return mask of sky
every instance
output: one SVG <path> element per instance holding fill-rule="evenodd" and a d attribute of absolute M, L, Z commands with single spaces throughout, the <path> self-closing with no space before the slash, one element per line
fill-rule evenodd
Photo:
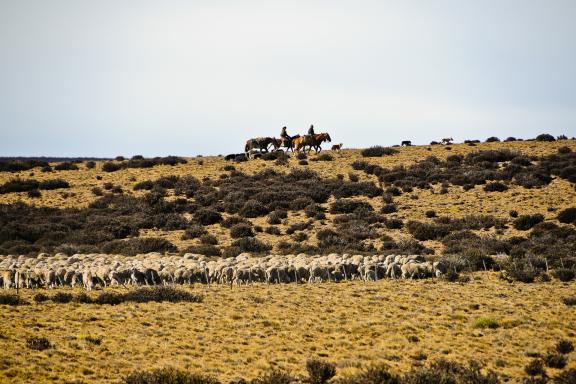
<path fill-rule="evenodd" d="M 279 135 L 282 126 L 287 126 L 289 134 L 302 133 L 313 123 L 317 132 L 329 132 L 334 142 L 353 148 L 396 144 L 405 139 L 419 145 L 451 136 L 457 141 L 511 136 L 529 138 L 541 133 L 576 135 L 576 0 L 419 0 L 339 1 L 297 0 L 285 1 L 155 0 L 0 0 L 0 156 L 109 156 L 213 155 L 241 152 L 246 138 Z"/>

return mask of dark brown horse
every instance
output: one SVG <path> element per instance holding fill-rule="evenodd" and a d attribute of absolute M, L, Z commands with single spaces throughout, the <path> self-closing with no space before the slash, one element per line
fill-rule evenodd
<path fill-rule="evenodd" d="M 280 143 L 277 139 L 270 137 L 258 137 L 260 138 L 255 138 L 247 140 L 245 146 L 245 152 L 247 153 L 253 150 L 258 150 L 262 152 L 268 152 L 272 146 L 276 151 L 279 147 Z"/>
<path fill-rule="evenodd" d="M 301 137 L 299 134 L 291 137 L 290 139 L 279 138 L 275 139 L 280 143 L 279 148 L 285 148 L 285 149 L 287 153 L 290 149 L 293 153 L 294 151 L 294 140 Z"/>
<path fill-rule="evenodd" d="M 293 140 L 293 146 L 295 151 L 298 152 L 303 149 L 306 152 L 306 146 L 309 147 L 308 151 L 309 153 L 313 147 L 318 154 L 321 150 L 321 144 L 326 141 L 331 142 L 331 136 L 327 133 L 319 133 L 321 134 L 310 135 L 306 135 Z"/>

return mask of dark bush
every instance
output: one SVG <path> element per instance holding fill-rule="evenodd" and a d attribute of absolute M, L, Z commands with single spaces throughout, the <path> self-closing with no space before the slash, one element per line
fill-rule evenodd
<path fill-rule="evenodd" d="M 574 297 L 567 297 L 563 298 L 563 303 L 568 306 L 575 306 L 576 304 L 576 296 L 572 296 Z"/>
<path fill-rule="evenodd" d="M 266 244 L 252 237 L 246 237 L 235 240 L 232 244 L 232 247 L 238 247 L 241 251 L 241 252 L 262 253 L 270 251 L 273 248 L 268 244 Z"/>
<path fill-rule="evenodd" d="M 28 197 L 31 198 L 40 198 L 41 196 L 41 192 L 39 190 L 35 189 L 27 192 Z"/>
<path fill-rule="evenodd" d="M 397 212 L 397 205 L 393 203 L 391 204 L 387 204 L 383 205 L 381 209 L 381 213 L 387 214 Z"/>
<path fill-rule="evenodd" d="M 242 217 L 236 216 L 229 216 L 229 217 L 225 219 L 221 222 L 221 226 L 225 228 L 230 228 L 237 224 L 242 223 L 246 224 L 251 225 L 250 221 Z"/>
<path fill-rule="evenodd" d="M 362 212 L 366 212 L 373 211 L 371 204 L 365 201 L 350 199 L 338 199 L 331 204 L 330 211 L 332 213 L 352 213 L 358 211 Z"/>
<path fill-rule="evenodd" d="M 102 171 L 107 172 L 114 172 L 119 170 L 123 167 L 120 164 L 112 162 L 105 162 L 102 166 Z"/>
<path fill-rule="evenodd" d="M 563 339 L 564 340 L 560 340 L 555 346 L 555 349 L 558 353 L 563 354 L 568 354 L 574 351 L 574 345 L 571 341 Z"/>
<path fill-rule="evenodd" d="M 308 382 L 311 384 L 324 384 L 333 377 L 335 376 L 336 372 L 336 368 L 335 364 L 315 359 L 311 359 L 306 362 L 306 368 L 308 375 Z"/>
<path fill-rule="evenodd" d="M 51 179 L 53 180 L 48 180 L 40 182 L 39 187 L 39 189 L 47 190 L 51 190 L 65 188 L 69 188 L 70 184 L 66 181 L 62 179 Z"/>
<path fill-rule="evenodd" d="M 555 137 L 549 134 L 540 134 L 534 139 L 537 141 L 541 141 L 550 142 L 555 141 Z"/>
<path fill-rule="evenodd" d="M 545 377 L 546 373 L 543 360 L 537 358 L 532 360 L 526 365 L 524 369 L 526 373 L 530 376 L 541 376 Z"/>
<path fill-rule="evenodd" d="M 41 303 L 50 300 L 50 297 L 42 293 L 39 293 L 34 296 L 34 301 L 37 303 Z"/>
<path fill-rule="evenodd" d="M 557 384 L 572 384 L 576 383 L 576 368 L 572 368 L 567 370 L 566 370 L 559 374 L 554 378 L 554 383 Z"/>
<path fill-rule="evenodd" d="M 426 367 L 418 368 L 414 368 L 403 377 L 402 384 L 457 384 L 461 383 L 480 384 L 496 384 L 500 382 L 498 376 L 492 371 L 488 371 L 486 374 L 482 373 L 482 366 L 476 362 L 470 362 L 468 366 L 458 363 L 440 359 Z"/>
<path fill-rule="evenodd" d="M 509 213 L 510 217 L 515 218 L 519 217 L 518 216 L 518 212 L 515 210 L 510 210 Z"/>
<path fill-rule="evenodd" d="M 57 170 L 77 170 L 79 169 L 77 165 L 71 162 L 63 162 L 54 166 L 54 169 Z"/>
<path fill-rule="evenodd" d="M 389 229 L 401 229 L 403 226 L 403 222 L 401 219 L 393 218 L 391 219 L 387 219 L 384 224 Z"/>
<path fill-rule="evenodd" d="M 387 155 L 393 155 L 398 153 L 398 150 L 392 149 L 394 148 L 390 148 L 379 146 L 374 146 L 369 148 L 363 149 L 360 154 L 364 157 L 381 157 Z"/>
<path fill-rule="evenodd" d="M 281 223 L 282 219 L 285 219 L 287 216 L 287 212 L 283 210 L 275 210 L 268 215 L 267 222 L 272 225 L 276 225 Z"/>
<path fill-rule="evenodd" d="M 44 337 L 38 337 L 34 336 L 26 339 L 26 346 L 30 349 L 34 350 L 41 351 L 51 348 L 52 346 L 48 339 Z"/>
<path fill-rule="evenodd" d="M 69 293 L 62 292 L 58 292 L 51 297 L 51 300 L 56 303 L 68 303 L 72 301 L 73 299 L 73 295 Z"/>
<path fill-rule="evenodd" d="M 230 228 L 230 234 L 232 238 L 253 237 L 254 233 L 251 226 L 247 224 L 243 223 L 240 223 L 235 225 Z"/>
<path fill-rule="evenodd" d="M 545 365 L 551 368 L 561 369 L 565 367 L 567 363 L 567 358 L 562 354 L 554 352 L 549 352 L 544 358 Z"/>
<path fill-rule="evenodd" d="M 218 242 L 217 238 L 213 235 L 209 234 L 205 234 L 200 237 L 200 243 L 204 245 L 217 245 L 218 243 Z"/>
<path fill-rule="evenodd" d="M 273 369 L 266 372 L 262 375 L 251 382 L 251 384 L 290 384 L 296 381 L 296 379 L 288 373 L 282 370 Z"/>
<path fill-rule="evenodd" d="M 204 226 L 220 223 L 223 219 L 221 214 L 216 211 L 212 209 L 206 208 L 201 208 L 194 213 L 194 219 Z"/>
<path fill-rule="evenodd" d="M 320 161 L 332 161 L 333 159 L 333 157 L 331 155 L 325 153 L 318 155 L 315 159 L 315 160 Z"/>
<path fill-rule="evenodd" d="M 300 165 L 308 165 L 308 161 L 306 160 L 299 160 L 298 163 Z"/>
<path fill-rule="evenodd" d="M 15 172 L 24 171 L 32 169 L 36 167 L 50 168 L 49 164 L 45 161 L 31 160 L 6 160 L 0 159 L 0 172 Z"/>
<path fill-rule="evenodd" d="M 572 207 L 563 210 L 558 214 L 557 219 L 562 223 L 570 224 L 571 223 L 576 225 L 576 207 Z"/>
<path fill-rule="evenodd" d="M 182 240 L 185 240 L 198 238 L 208 233 L 206 229 L 203 226 L 195 224 L 193 224 L 186 228 L 185 232 L 182 236 Z"/>
<path fill-rule="evenodd" d="M 441 224 L 432 224 L 424 223 L 416 221 L 409 221 L 407 224 L 407 228 L 409 232 L 412 236 L 418 240 L 422 241 L 429 240 L 435 240 L 440 239 L 449 234 L 450 230 L 448 226 Z"/>
<path fill-rule="evenodd" d="M 376 366 L 371 366 L 364 369 L 354 375 L 342 378 L 336 381 L 337 384 L 400 384 L 405 382 L 398 376 L 389 372 L 389 368 L 385 365 L 378 365 Z M 423 382 L 420 384 L 428 384 Z"/>
<path fill-rule="evenodd" d="M 15 294 L 4 293 L 0 293 L 0 305 L 9 305 L 13 306 L 26 304 L 26 302 L 17 295 Z"/>
<path fill-rule="evenodd" d="M 115 240 L 105 243 L 101 248 L 104 253 L 114 254 L 133 255 L 148 253 L 153 252 L 158 252 L 162 253 L 167 252 L 176 252 L 177 248 L 172 243 L 165 239 L 159 238 L 132 238 L 125 240 Z"/>
<path fill-rule="evenodd" d="M 32 190 L 38 189 L 40 185 L 38 181 L 31 179 L 27 180 L 16 178 L 17 179 L 12 179 L 8 181 L 2 185 L 0 185 L 0 194 L 3 194 L 15 192 L 26 192 Z"/>
<path fill-rule="evenodd" d="M 512 224 L 516 229 L 521 230 L 528 230 L 535 226 L 535 225 L 544 221 L 544 216 L 541 214 L 534 214 L 530 215 L 522 215 L 515 219 Z"/>
<path fill-rule="evenodd" d="M 497 137 L 493 136 L 486 139 L 487 144 L 488 143 L 493 142 L 500 142 L 500 139 Z"/>
<path fill-rule="evenodd" d="M 557 268 L 553 273 L 554 277 L 558 279 L 563 282 L 567 282 L 572 281 L 576 277 L 576 273 L 573 269 L 565 268 Z"/>
<path fill-rule="evenodd" d="M 269 211 L 262 203 L 256 200 L 248 200 L 242 207 L 239 212 L 239 214 L 245 217 L 249 218 L 253 218 L 261 216 L 267 215 Z"/>
<path fill-rule="evenodd" d="M 498 182 L 494 182 L 492 183 L 486 184 L 483 189 L 487 192 L 503 192 L 507 190 L 508 190 L 508 186 L 502 183 Z"/>
<path fill-rule="evenodd" d="M 314 202 L 311 198 L 307 197 L 301 197 L 295 199 L 289 203 L 289 208 L 292 210 L 297 211 L 305 209 L 309 205 L 314 203 Z"/>
<path fill-rule="evenodd" d="M 509 137 L 504 140 L 506 142 L 511 142 L 516 141 L 518 140 L 514 137 Z"/>
<path fill-rule="evenodd" d="M 146 181 L 142 181 L 135 184 L 133 188 L 135 190 L 152 190 L 153 186 L 154 188 L 154 184 L 153 182 L 149 180 L 144 180 Z"/>
<path fill-rule="evenodd" d="M 95 168 L 96 164 L 94 161 L 87 161 L 85 165 L 87 169 L 91 169 Z"/>
<path fill-rule="evenodd" d="M 206 244 L 202 244 L 200 245 L 193 245 L 186 248 L 183 252 L 185 253 L 189 253 L 198 254 L 206 256 L 220 256 L 221 252 L 219 248 L 213 245 Z"/>
<path fill-rule="evenodd" d="M 269 226 L 264 229 L 264 232 L 272 235 L 279 236 L 281 235 L 281 233 L 280 229 L 274 226 Z"/>
<path fill-rule="evenodd" d="M 566 146 L 565 146 L 558 148 L 558 153 L 561 154 L 568 154 L 572 152 L 571 148 Z"/>
<path fill-rule="evenodd" d="M 164 368 L 151 371 L 136 371 L 122 379 L 125 384 L 219 384 L 219 381 L 213 377 L 201 374 L 191 373 L 173 368 Z"/>
<path fill-rule="evenodd" d="M 425 216 L 428 218 L 433 218 L 437 216 L 436 212 L 433 210 L 429 210 L 425 212 Z"/>

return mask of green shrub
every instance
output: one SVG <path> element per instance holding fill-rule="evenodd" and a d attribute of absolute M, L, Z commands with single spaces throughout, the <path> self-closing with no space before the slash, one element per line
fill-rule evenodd
<path fill-rule="evenodd" d="M 500 327 L 500 325 L 498 321 L 492 318 L 484 317 L 482 317 L 477 319 L 474 323 L 474 327 L 476 328 L 487 329 L 485 328 L 491 329 L 495 329 Z"/>

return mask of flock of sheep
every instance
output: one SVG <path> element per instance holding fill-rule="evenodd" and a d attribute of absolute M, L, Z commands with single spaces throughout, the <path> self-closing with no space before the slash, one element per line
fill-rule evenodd
<path fill-rule="evenodd" d="M 167 256 L 157 253 L 150 253 L 129 257 L 119 255 L 87 254 L 69 256 L 62 254 L 51 255 L 41 254 L 34 258 L 22 256 L 0 256 L 0 283 L 5 289 L 68 286 L 82 286 L 89 291 L 97 285 L 104 287 L 111 285 L 150 285 L 210 283 L 228 284 L 269 283 L 287 283 L 337 281 L 356 279 L 372 281 L 384 278 L 405 279 L 425 278 L 434 276 L 439 277 L 447 272 L 448 266 L 442 262 L 430 262 L 420 255 L 374 255 L 370 256 L 341 254 L 331 254 L 326 256 L 292 255 L 271 255 L 264 257 L 252 257 L 248 254 L 242 254 L 236 257 L 208 261 L 204 255 L 188 254 L 181 256 Z"/>

